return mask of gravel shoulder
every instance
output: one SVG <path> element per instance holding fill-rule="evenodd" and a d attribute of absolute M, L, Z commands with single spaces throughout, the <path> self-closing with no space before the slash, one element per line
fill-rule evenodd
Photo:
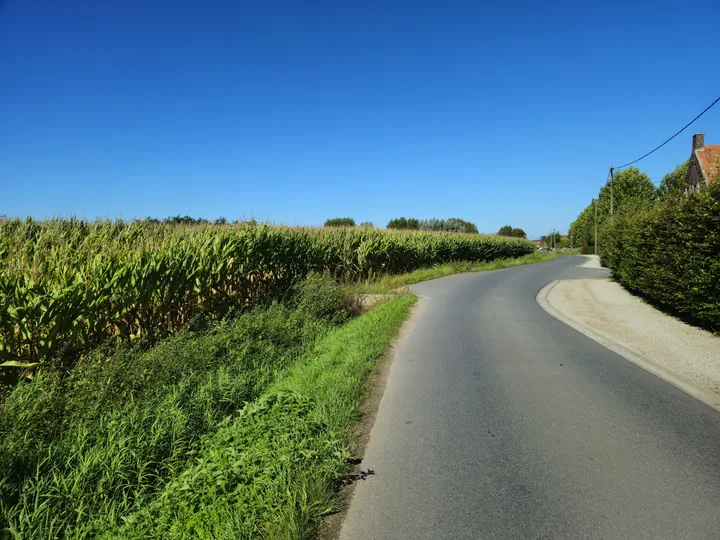
<path fill-rule="evenodd" d="M 720 410 L 720 338 L 711 333 L 689 325 L 661 312 L 628 292 L 620 284 L 604 279 L 578 279 L 553 282 L 540 292 L 537 300 L 544 309 L 571 326 L 715 408 Z"/>

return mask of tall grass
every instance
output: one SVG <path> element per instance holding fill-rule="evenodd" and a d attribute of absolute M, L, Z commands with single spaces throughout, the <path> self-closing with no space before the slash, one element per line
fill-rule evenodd
<path fill-rule="evenodd" d="M 0 408 L 0 530 L 6 527 L 19 538 L 53 538 L 60 534 L 76 538 L 92 537 L 101 529 L 121 523 L 120 518 L 147 505 L 168 480 L 180 474 L 197 453 L 201 439 L 232 419 L 246 402 L 254 401 L 278 375 L 312 347 L 317 339 L 329 330 L 330 324 L 312 315 L 275 305 L 265 312 L 249 313 L 202 334 L 183 333 L 144 351 L 125 348 L 109 355 L 96 352 L 85 358 L 66 375 L 50 370 L 38 374 L 34 380 L 21 382 Z"/>

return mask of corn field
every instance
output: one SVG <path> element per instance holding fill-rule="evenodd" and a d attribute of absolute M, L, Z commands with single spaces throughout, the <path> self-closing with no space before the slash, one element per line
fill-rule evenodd
<path fill-rule="evenodd" d="M 0 368 L 33 368 L 45 362 L 67 362 L 91 348 L 107 342 L 127 342 L 142 338 L 153 339 L 174 333 L 192 319 L 214 320 L 234 309 L 241 310 L 261 300 L 279 297 L 297 280 L 312 271 L 327 272 L 341 280 L 357 280 L 385 274 L 395 274 L 455 260 L 485 261 L 522 256 L 533 251 L 532 244 L 525 240 L 466 234 L 390 231 L 351 228 L 337 229 L 292 228 L 250 224 L 221 226 L 207 225 L 188 226 L 143 222 L 60 220 L 38 221 L 0 220 Z"/>

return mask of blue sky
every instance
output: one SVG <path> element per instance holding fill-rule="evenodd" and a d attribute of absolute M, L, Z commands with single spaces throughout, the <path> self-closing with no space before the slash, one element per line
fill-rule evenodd
<path fill-rule="evenodd" d="M 130 0 L 125 2 L 4 0 L 0 23 L 0 214 L 19 216 L 133 217 L 183 215 L 269 220 L 291 224 L 320 225 L 327 217 L 346 216 L 384 226 L 392 217 L 460 217 L 475 222 L 481 231 L 493 233 L 506 222 L 537 236 L 553 228 L 564 230 L 605 181 L 609 165 L 630 161 L 663 141 L 719 96 L 720 7 L 710 1 L 695 9 L 680 2 L 439 2 L 188 1 Z M 638 165 L 656 181 L 689 156 L 692 132 L 705 132 L 707 143 L 720 142 L 720 109 L 718 105 L 672 143 Z"/>

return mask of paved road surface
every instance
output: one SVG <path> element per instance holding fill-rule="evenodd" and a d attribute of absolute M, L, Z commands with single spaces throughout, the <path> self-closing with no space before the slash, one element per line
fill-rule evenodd
<path fill-rule="evenodd" d="M 458 275 L 416 285 L 412 290 L 425 298 L 391 368 L 388 382 L 362 465 L 376 474 L 358 483 L 341 534 L 342 539 L 662 539 L 720 539 L 720 414 L 551 317 L 536 305 L 535 294 L 552 279 L 606 275 L 603 270 L 574 268 L 580 257 L 563 257 L 551 262 L 486 273 Z"/>

